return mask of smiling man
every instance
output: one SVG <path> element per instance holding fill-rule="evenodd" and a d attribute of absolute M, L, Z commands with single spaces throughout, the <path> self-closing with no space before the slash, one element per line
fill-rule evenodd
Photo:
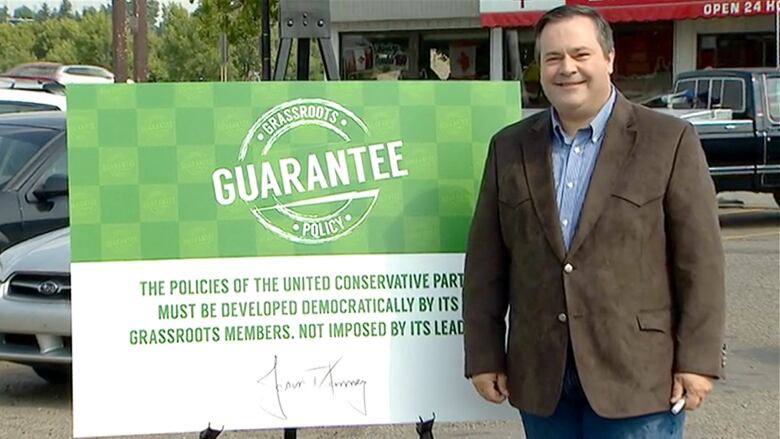
<path fill-rule="evenodd" d="M 682 438 L 685 413 L 672 414 L 669 408 L 682 399 L 688 411 L 700 407 L 725 367 L 724 326 L 724 262 L 713 184 L 695 131 L 687 122 L 629 103 L 611 83 L 615 54 L 611 28 L 594 9 L 566 5 L 545 13 L 536 26 L 536 54 L 540 67 L 541 85 L 553 108 L 501 130 L 491 142 L 468 243 L 463 294 L 465 369 L 477 392 L 486 400 L 499 404 L 507 398 L 520 411 L 527 438 Z"/>

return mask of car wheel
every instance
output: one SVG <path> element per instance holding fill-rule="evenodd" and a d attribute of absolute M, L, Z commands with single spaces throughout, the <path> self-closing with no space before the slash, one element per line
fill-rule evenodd
<path fill-rule="evenodd" d="M 36 374 L 50 384 L 64 384 L 71 381 L 72 371 L 70 366 L 61 366 L 41 365 L 32 367 Z"/>

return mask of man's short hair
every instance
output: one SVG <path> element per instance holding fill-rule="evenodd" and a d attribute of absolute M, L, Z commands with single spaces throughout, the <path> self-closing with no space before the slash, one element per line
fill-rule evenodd
<path fill-rule="evenodd" d="M 535 57 L 538 62 L 541 56 L 540 49 L 540 36 L 545 27 L 550 24 L 581 16 L 589 18 L 593 21 L 598 33 L 598 39 L 601 47 L 605 55 L 614 50 L 614 42 L 612 30 L 609 24 L 598 11 L 590 7 L 578 5 L 565 5 L 552 9 L 544 14 L 535 25 Z"/>

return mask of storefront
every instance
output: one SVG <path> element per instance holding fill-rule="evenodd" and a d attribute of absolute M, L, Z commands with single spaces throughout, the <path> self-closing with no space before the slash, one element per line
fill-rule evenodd
<path fill-rule="evenodd" d="M 674 74 L 699 68 L 773 66 L 776 62 L 777 44 L 775 38 L 777 11 L 780 6 L 779 0 L 515 0 L 480 0 L 481 24 L 489 28 L 501 28 L 509 35 L 515 34 L 507 48 L 510 53 L 516 49 L 517 54 L 507 58 L 520 64 L 506 66 L 507 78 L 522 78 L 527 91 L 525 105 L 545 105 L 538 83 L 538 69 L 533 58 L 534 37 L 532 27 L 545 11 L 564 4 L 577 4 L 595 7 L 613 26 L 617 56 L 613 80 L 627 97 L 639 101 L 668 91 L 672 84 Z"/>
<path fill-rule="evenodd" d="M 614 81 L 625 95 L 637 101 L 669 91 L 675 73 L 709 67 L 753 67 L 774 65 L 777 51 L 775 39 L 776 19 L 775 11 L 780 7 L 780 0 L 414 0 L 386 0 L 382 1 L 338 0 L 331 3 L 332 26 L 331 37 L 344 79 L 409 79 L 448 80 L 471 79 L 522 79 L 525 86 L 525 106 L 546 105 L 538 81 L 538 68 L 534 61 L 534 38 L 532 26 L 545 11 L 564 4 L 577 4 L 591 6 L 599 10 L 613 26 L 617 53 Z"/>
<path fill-rule="evenodd" d="M 480 25 L 478 0 L 388 0 L 384 1 L 340 0 L 331 2 L 332 27 L 331 33 L 342 77 L 346 79 L 482 80 L 501 79 L 502 54 L 501 47 L 494 47 L 501 38 L 501 29 L 491 30 Z"/>
<path fill-rule="evenodd" d="M 340 67 L 342 76 L 346 79 L 429 79 L 450 80 L 467 79 L 490 80 L 489 33 L 488 29 L 459 29 L 457 30 L 395 31 L 383 32 L 359 32 L 341 33 L 340 38 Z"/>

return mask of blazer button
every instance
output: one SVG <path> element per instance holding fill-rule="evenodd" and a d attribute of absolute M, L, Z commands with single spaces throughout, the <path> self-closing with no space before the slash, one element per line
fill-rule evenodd
<path fill-rule="evenodd" d="M 574 270 L 574 266 L 569 263 L 567 263 L 564 267 L 563 269 L 565 273 L 572 273 Z"/>
<path fill-rule="evenodd" d="M 567 322 L 567 315 L 564 313 L 560 313 L 557 317 L 560 322 L 563 323 Z"/>

